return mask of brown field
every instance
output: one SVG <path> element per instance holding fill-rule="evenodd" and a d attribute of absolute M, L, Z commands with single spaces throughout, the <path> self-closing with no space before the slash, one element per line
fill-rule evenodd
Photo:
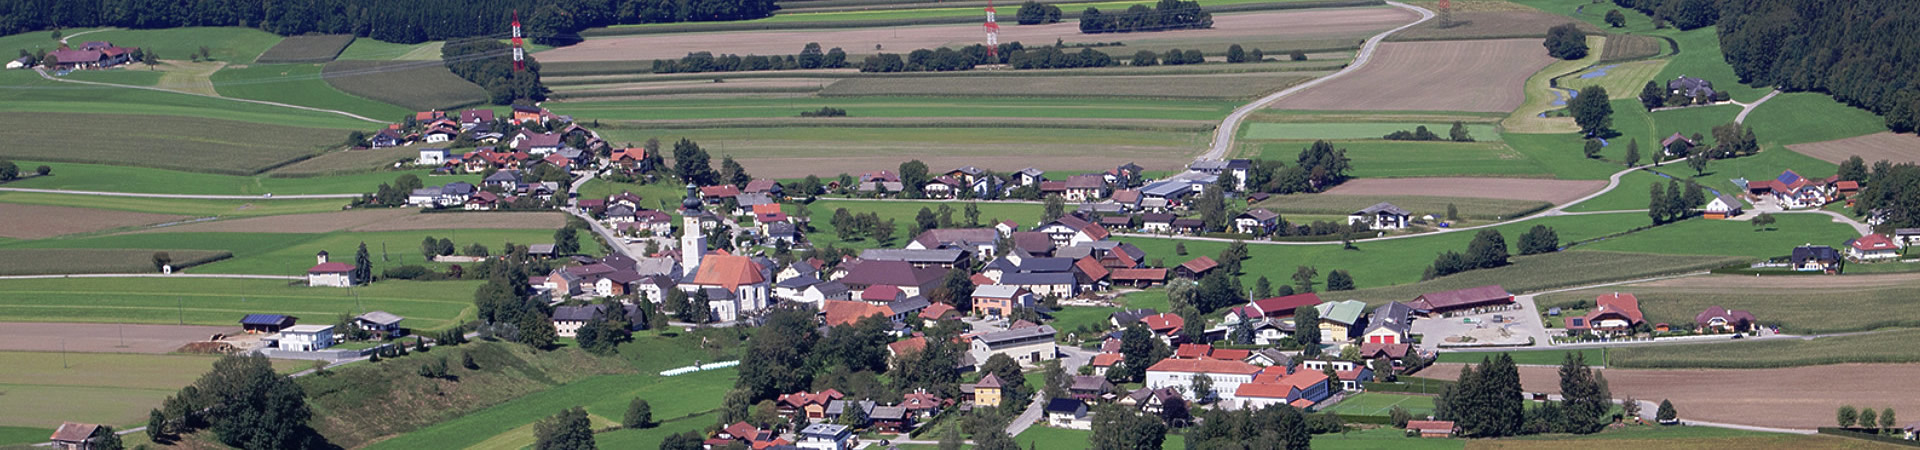
<path fill-rule="evenodd" d="M 658 91 L 681 91 L 693 88 L 718 92 L 735 90 L 750 91 L 771 88 L 822 88 L 836 81 L 832 79 L 812 78 L 759 78 L 727 81 L 723 83 L 717 83 L 710 79 L 694 80 L 655 81 L 594 85 L 586 85 L 575 87 L 562 86 L 554 88 L 553 95 L 563 97 L 570 95 L 590 94 L 601 95 L 618 92 L 636 95 L 645 95 Z"/>
<path fill-rule="evenodd" d="M 852 29 L 720 32 L 649 35 L 588 40 L 575 45 L 541 52 L 535 56 L 542 62 L 607 61 L 664 59 L 677 59 L 692 52 L 709 51 L 716 53 L 783 55 L 797 53 L 806 42 L 819 42 L 823 48 L 842 47 L 852 53 L 865 54 L 878 46 L 885 52 L 905 53 L 915 49 L 967 45 L 980 42 L 982 38 L 979 24 Z M 1417 17 L 1414 13 L 1392 7 L 1305 10 L 1240 14 L 1216 15 L 1212 29 L 1129 33 L 1108 38 L 1128 41 L 1178 39 L 1236 40 L 1242 38 L 1356 38 L 1412 21 Z M 1079 31 L 1077 19 L 1054 24 L 1003 27 L 999 41 L 1042 45 L 1060 40 L 1082 41 L 1089 39 Z"/>
<path fill-rule="evenodd" d="M 986 77 L 980 76 L 889 78 L 850 78 L 833 83 L 819 93 L 823 96 L 897 95 L 1064 97 L 1227 98 L 1249 98 L 1280 90 L 1325 74 L 1321 72 L 1272 72 L 1267 73 L 1158 76 L 1104 76 Z"/>
<path fill-rule="evenodd" d="M 1189 149 L 1143 148 L 1121 149 L 1093 145 L 1081 146 L 1051 145 L 1045 153 L 1025 155 L 1004 147 L 949 144 L 914 145 L 915 158 L 932 167 L 955 167 L 970 165 L 1006 173 L 1028 167 L 1063 170 L 1113 166 L 1115 161 L 1130 161 L 1149 170 L 1176 170 L 1191 162 L 1194 151 Z M 888 168 L 897 166 L 902 158 L 896 154 L 884 155 L 800 157 L 773 157 L 743 158 L 738 161 L 754 175 L 778 178 L 790 178 L 866 170 L 861 168 Z M 902 146 L 869 149 L 897 152 Z"/>
<path fill-rule="evenodd" d="M 1768 369 L 1689 369 L 1669 370 L 1607 369 L 1603 371 L 1614 397 L 1629 397 L 1656 402 L 1670 398 L 1682 419 L 1771 427 L 1809 429 L 1833 424 L 1835 409 L 1841 405 L 1880 408 L 1891 407 L 1898 411 L 1920 411 L 1920 384 L 1911 383 L 1920 375 L 1920 364 L 1842 364 L 1837 365 Z M 1558 367 L 1531 366 L 1519 368 L 1523 388 L 1528 392 L 1559 393 Z M 1462 364 L 1437 364 L 1419 374 L 1424 377 L 1455 379 Z"/>
<path fill-rule="evenodd" d="M 1668 44 L 1664 41 L 1656 38 L 1639 35 L 1610 35 L 1607 39 L 1600 58 L 1602 62 L 1620 61 L 1651 57 L 1660 54 Z"/>
<path fill-rule="evenodd" d="M 319 175 L 349 173 L 360 173 L 375 169 L 391 167 L 394 162 L 417 159 L 419 147 L 409 146 L 402 146 L 379 149 L 333 151 L 270 171 L 271 174 L 300 175 Z"/>
<path fill-rule="evenodd" d="M 1325 192 L 1329 195 L 1362 195 L 1381 196 L 1419 194 L 1424 196 L 1443 197 L 1468 197 L 1541 201 L 1559 204 L 1573 200 L 1603 188 L 1607 182 L 1598 180 L 1554 180 L 1540 179 L 1440 177 L 1436 178 L 1366 178 L 1347 181 Z"/>
<path fill-rule="evenodd" d="M 798 127 L 873 128 L 913 127 L 933 122 L 952 127 L 1007 128 L 1054 128 L 1109 129 L 1202 132 L 1211 131 L 1219 122 L 1196 120 L 1101 118 L 1096 119 L 1074 118 L 1011 118 L 989 117 L 848 117 L 826 118 L 773 117 L 769 118 L 736 118 L 603 121 L 620 127 L 637 129 L 722 128 Z"/>
<path fill-rule="evenodd" d="M 168 222 L 191 218 L 187 216 L 53 206 L 10 204 L 0 204 L 0 237 L 24 239 L 37 239 L 62 235 Z"/>
<path fill-rule="evenodd" d="M 1472 11 L 1468 12 L 1457 12 L 1453 15 L 1454 25 L 1442 28 L 1438 19 L 1407 29 L 1390 37 L 1390 41 L 1411 41 L 1512 38 L 1521 37 L 1545 37 L 1549 28 L 1566 23 L 1575 23 L 1583 30 L 1591 34 L 1597 34 L 1603 32 L 1599 28 L 1561 15 L 1537 11 Z"/>
<path fill-rule="evenodd" d="M 238 326 L 198 326 L 111 324 L 0 322 L 0 351 L 12 351 L 134 353 L 161 354 L 170 353 L 187 343 L 206 340 L 216 333 L 231 334 L 241 331 Z"/>
<path fill-rule="evenodd" d="M 361 209 L 333 212 L 259 217 L 197 223 L 178 226 L 143 230 L 139 232 L 262 232 L 285 233 L 323 233 L 347 230 L 366 232 L 453 229 L 523 229 L 558 228 L 565 224 L 563 214 L 549 212 L 434 213 L 424 214 L 412 209 Z"/>
<path fill-rule="evenodd" d="M 1873 134 L 1829 141 L 1788 145 L 1788 149 L 1829 162 L 1840 163 L 1855 155 L 1859 156 L 1869 163 L 1881 160 L 1885 160 L 1895 163 L 1920 163 L 1920 137 L 1889 132 L 1882 132 Z"/>
<path fill-rule="evenodd" d="M 1866 288 L 1881 287 L 1910 286 L 1920 283 L 1920 273 L 1895 273 L 1891 274 L 1878 274 L 1837 276 L 1781 276 L 1759 277 L 1740 275 L 1714 275 L 1665 280 L 1629 285 L 1633 287 L 1734 288 L 1744 290 L 1839 288 L 1847 287 Z"/>
<path fill-rule="evenodd" d="M 1836 436 L 1820 435 L 1775 434 L 1732 437 L 1678 438 L 1671 437 L 1640 439 L 1610 438 L 1535 440 L 1531 439 L 1469 440 L 1466 448 L 1476 450 L 1575 450 L 1582 449 L 1605 450 L 1652 448 L 1664 449 L 1713 450 L 1735 448 L 1745 450 L 1809 450 L 1883 448 L 1899 448 L 1898 446 Z"/>
<path fill-rule="evenodd" d="M 1524 83 L 1530 76 L 1555 60 L 1547 56 L 1538 39 L 1505 39 L 1499 40 L 1383 43 L 1371 62 L 1356 72 L 1274 103 L 1273 108 L 1311 110 L 1391 110 L 1505 112 L 1513 110 L 1525 101 Z"/>

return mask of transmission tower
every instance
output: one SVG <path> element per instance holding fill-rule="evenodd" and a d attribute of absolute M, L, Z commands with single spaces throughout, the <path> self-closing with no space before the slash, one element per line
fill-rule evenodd
<path fill-rule="evenodd" d="M 511 30 L 513 53 L 513 68 L 515 72 L 523 72 L 525 69 L 524 52 L 521 25 L 518 19 L 517 11 L 514 11 L 512 17 Z"/>
<path fill-rule="evenodd" d="M 986 20 L 984 26 L 986 33 L 986 52 L 989 63 L 998 64 L 997 51 L 997 36 L 999 28 L 996 22 L 996 11 L 990 0 L 985 10 L 986 16 Z"/>

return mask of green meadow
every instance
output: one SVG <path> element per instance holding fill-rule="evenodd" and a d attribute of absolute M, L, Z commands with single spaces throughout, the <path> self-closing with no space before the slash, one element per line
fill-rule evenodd
<path fill-rule="evenodd" d="M 584 119 L 615 120 L 665 120 L 798 117 L 800 113 L 827 107 L 846 109 L 849 117 L 1020 117 L 1043 118 L 1122 118 L 1188 120 L 1218 120 L 1237 106 L 1229 102 L 1184 100 L 1149 100 L 1106 98 L 1046 99 L 998 98 L 896 97 L 839 97 L 676 99 L 633 101 L 588 101 L 559 103 L 549 106 L 554 112 Z"/>
<path fill-rule="evenodd" d="M 1789 255 L 1794 247 L 1809 243 L 1839 247 L 1847 240 L 1859 236 L 1851 227 L 1833 222 L 1830 216 L 1818 214 L 1775 214 L 1777 223 L 1765 229 L 1758 229 L 1747 221 L 1693 219 L 1642 231 L 1625 238 L 1611 239 L 1583 246 L 1584 249 L 1673 254 L 1718 255 L 1730 255 L 1764 258 Z M 1640 219 L 1649 220 L 1644 214 L 1638 214 Z"/>
<path fill-rule="evenodd" d="M 332 323 L 336 316 L 382 310 L 407 318 L 406 326 L 418 330 L 443 330 L 473 318 L 472 293 L 480 281 L 384 281 L 350 289 L 305 286 L 304 281 L 233 279 L 170 278 L 0 279 L 0 289 L 10 293 L 0 300 L 0 321 L 33 322 L 83 322 L 205 325 L 232 326 L 247 313 L 290 314 L 309 322 Z"/>
<path fill-rule="evenodd" d="M 139 47 L 150 52 L 157 52 L 162 59 L 188 60 L 191 54 L 198 53 L 201 46 L 207 47 L 213 60 L 226 62 L 230 64 L 247 64 L 284 38 L 257 29 L 238 27 L 188 27 L 182 28 L 145 30 L 119 29 L 87 34 L 69 41 L 110 41 L 119 46 L 128 47 Z M 29 34 L 44 35 L 38 32 Z"/>
<path fill-rule="evenodd" d="M 437 185 L 458 181 L 479 183 L 479 175 L 430 175 L 428 170 L 368 172 L 360 174 L 307 177 L 276 177 L 265 175 L 246 176 L 203 173 L 139 167 L 97 164 L 29 161 L 17 161 L 23 167 L 46 165 L 53 169 L 51 176 L 29 178 L 8 183 L 7 187 L 72 190 L 176 194 L 242 195 L 351 194 L 374 192 L 380 184 L 387 183 L 404 174 L 416 174 L 426 185 Z M 262 203 L 276 200 L 262 199 Z"/>
<path fill-rule="evenodd" d="M 1756 108 L 1748 116 L 1746 124 L 1755 128 L 1756 136 L 1764 146 L 1786 145 L 1833 140 L 1887 131 L 1884 120 L 1868 111 L 1843 104 L 1824 94 L 1808 92 L 1782 93 Z"/>
<path fill-rule="evenodd" d="M 66 239 L 50 239 L 7 243 L 0 248 L 100 248 L 224 250 L 234 253 L 233 258 L 193 268 L 191 272 L 298 276 L 314 265 L 314 255 L 323 250 L 334 256 L 334 260 L 350 262 L 360 243 L 366 243 L 373 260 L 373 270 L 376 275 L 388 267 L 421 264 L 444 269 L 448 264 L 427 262 L 420 252 L 420 243 L 427 236 L 450 239 L 461 249 L 473 243 L 483 244 L 496 253 L 507 242 L 524 245 L 552 242 L 553 230 L 466 229 L 432 230 L 364 232 L 343 231 L 328 233 L 166 232 L 124 234 Z M 581 236 L 581 254 L 597 254 L 601 251 L 595 241 Z"/>
<path fill-rule="evenodd" d="M 232 200 L 143 198 L 19 192 L 0 192 L 0 203 L 6 203 L 57 206 L 84 206 L 90 208 L 139 212 L 189 215 L 199 217 L 217 216 L 222 217 L 241 217 L 326 212 L 339 210 L 349 202 L 344 199 L 314 199 Z M 6 240 L 0 239 L 0 244 L 7 244 Z"/>
<path fill-rule="evenodd" d="M 1552 171 L 1540 162 L 1500 142 L 1473 142 L 1469 143 L 1371 140 L 1333 141 L 1334 148 L 1346 149 L 1353 168 L 1351 175 L 1360 178 L 1451 176 L 1546 177 L 1552 175 Z M 1313 143 L 1309 141 L 1258 141 L 1258 158 L 1285 162 L 1295 160 L 1302 149 Z"/>
<path fill-rule="evenodd" d="M 228 67 L 211 76 L 215 86 L 221 96 L 269 101 L 326 109 L 339 110 L 377 119 L 399 118 L 410 112 L 404 108 L 351 95 L 334 88 L 320 77 L 323 64 L 262 64 L 240 68 Z"/>
<path fill-rule="evenodd" d="M 172 92 L 95 86 L 81 86 L 42 79 L 31 71 L 0 71 L 0 84 L 27 87 L 22 89 L 0 89 L 0 112 L 55 113 L 76 113 L 173 116 L 204 122 L 233 121 L 269 126 L 263 128 L 288 127 L 321 128 L 347 130 L 373 130 L 381 125 L 329 113 L 308 111 Z M 75 118 L 79 125 L 86 125 L 89 119 Z M 340 131 L 339 138 L 344 139 L 346 131 Z"/>

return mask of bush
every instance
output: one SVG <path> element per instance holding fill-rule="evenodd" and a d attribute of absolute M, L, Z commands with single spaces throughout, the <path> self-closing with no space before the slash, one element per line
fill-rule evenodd
<path fill-rule="evenodd" d="M 422 279 L 434 273 L 422 265 L 405 265 L 385 269 L 382 273 L 383 278 L 409 280 Z"/>
<path fill-rule="evenodd" d="M 1290 60 L 1295 61 L 1306 61 L 1308 58 L 1304 51 L 1298 50 L 1293 50 L 1289 56 Z"/>
<path fill-rule="evenodd" d="M 800 117 L 843 117 L 847 116 L 847 112 L 845 109 L 830 107 L 823 107 L 815 111 L 804 111 L 800 113 Z"/>
<path fill-rule="evenodd" d="M 40 165 L 35 169 L 36 174 L 42 176 L 50 175 L 52 168 L 46 165 Z"/>
<path fill-rule="evenodd" d="M 1548 49 L 1549 55 L 1557 59 L 1574 60 L 1584 58 L 1589 51 L 1585 41 L 1585 33 L 1580 30 L 1572 23 L 1568 23 L 1552 27 L 1543 45 Z"/>

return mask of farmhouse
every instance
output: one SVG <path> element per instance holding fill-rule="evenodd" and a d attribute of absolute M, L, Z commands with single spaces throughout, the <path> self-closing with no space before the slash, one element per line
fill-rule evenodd
<path fill-rule="evenodd" d="M 1794 248 L 1790 256 L 1791 268 L 1796 271 L 1813 272 L 1813 271 L 1824 272 L 1828 274 L 1837 274 L 1841 266 L 1841 259 L 1839 253 L 1829 246 L 1808 244 Z"/>
<path fill-rule="evenodd" d="M 1271 232 L 1277 225 L 1280 215 L 1269 210 L 1260 208 L 1255 208 L 1247 211 L 1238 216 L 1234 220 L 1235 231 L 1239 233 L 1261 235 Z"/>
<path fill-rule="evenodd" d="M 1051 222 L 1042 225 L 1034 230 L 1039 232 L 1046 233 L 1053 242 L 1053 247 L 1066 247 L 1082 243 L 1104 240 L 1111 234 L 1104 228 L 1079 217 L 1068 215 Z"/>
<path fill-rule="evenodd" d="M 56 69 L 98 69 L 107 68 L 131 62 L 131 53 L 139 49 L 113 46 L 110 42 L 86 42 L 80 49 L 61 49 L 46 53 L 46 59 L 52 62 L 51 66 Z"/>
<path fill-rule="evenodd" d="M 277 341 L 277 347 L 285 350 L 307 352 L 322 350 L 335 345 L 334 334 L 334 327 L 330 325 L 296 325 L 283 330 L 276 336 L 268 336 L 262 340 Z"/>
<path fill-rule="evenodd" d="M 1107 188 L 1104 178 L 1098 175 L 1074 175 L 1068 177 L 1064 184 L 1065 194 L 1065 200 L 1071 202 L 1085 202 L 1097 200 L 1107 196 Z"/>
<path fill-rule="evenodd" d="M 985 361 L 994 354 L 1005 354 L 1021 364 L 1030 365 L 1037 364 L 1042 361 L 1056 359 L 1059 353 L 1054 344 L 1056 331 L 1050 326 L 1044 326 L 1021 328 L 975 335 L 971 338 L 970 353 L 976 361 Z"/>
<path fill-rule="evenodd" d="M 93 450 L 101 435 L 101 425 L 70 422 L 63 422 L 49 438 L 53 448 L 65 450 Z"/>
<path fill-rule="evenodd" d="M 1791 170 L 1787 170 L 1775 179 L 1760 181 L 1749 181 L 1746 186 L 1750 194 L 1770 197 L 1784 209 L 1795 209 L 1821 206 L 1829 201 L 1832 194 L 1832 181 L 1838 177 L 1822 181 L 1807 179 Z"/>
<path fill-rule="evenodd" d="M 1876 261 L 1894 259 L 1898 258 L 1899 245 L 1889 237 L 1879 234 L 1869 234 L 1862 237 L 1846 241 L 1848 258 L 1857 261 Z"/>
<path fill-rule="evenodd" d="M 1049 426 L 1061 428 L 1078 429 L 1091 429 L 1091 422 L 1088 418 L 1086 403 L 1079 399 L 1073 398 L 1055 398 L 1050 400 L 1045 407 L 1045 412 Z"/>
<path fill-rule="evenodd" d="M 1644 322 L 1637 298 L 1631 294 L 1615 293 L 1597 296 L 1596 307 L 1585 316 L 1564 318 L 1566 329 L 1570 331 L 1590 331 L 1595 333 L 1610 334 L 1630 333 L 1635 326 Z"/>
<path fill-rule="evenodd" d="M 1745 310 L 1731 310 L 1715 305 L 1707 308 L 1696 316 L 1696 329 L 1702 331 L 1735 332 L 1743 332 L 1758 324 L 1757 319 L 1749 312 Z"/>
<path fill-rule="evenodd" d="M 1661 141 L 1661 146 L 1665 154 L 1671 156 L 1684 156 L 1690 153 L 1690 149 L 1698 145 L 1695 141 L 1677 132 Z"/>
<path fill-rule="evenodd" d="M 1019 286 L 1009 285 L 982 285 L 976 287 L 972 294 L 973 313 L 977 315 L 986 315 L 998 317 L 1011 317 L 1015 308 L 1030 309 L 1034 307 L 1034 296 L 1033 292 Z"/>
<path fill-rule="evenodd" d="M 1677 95 L 1689 97 L 1705 98 L 1709 98 L 1713 97 L 1715 93 L 1711 82 L 1700 78 L 1684 76 L 1684 75 L 1668 82 L 1667 85 L 1670 95 Z"/>
<path fill-rule="evenodd" d="M 928 294 L 938 285 L 948 271 L 933 267 L 915 267 L 910 263 L 903 261 L 862 261 L 847 268 L 846 276 L 837 279 L 840 283 L 844 283 L 855 296 L 870 287 L 878 285 L 894 286 L 900 289 L 908 296 L 920 296 Z"/>
<path fill-rule="evenodd" d="M 313 287 L 349 287 L 356 284 L 353 279 L 354 266 L 345 263 L 328 261 L 328 253 L 323 250 L 316 254 L 317 265 L 310 268 L 307 274 L 308 286 Z"/>
<path fill-rule="evenodd" d="M 1349 214 L 1347 224 L 1361 223 L 1367 225 L 1370 230 L 1393 230 L 1406 228 L 1410 222 L 1411 213 L 1387 202 L 1382 202 Z"/>
<path fill-rule="evenodd" d="M 1511 305 L 1514 301 L 1514 296 L 1499 285 L 1489 285 L 1457 290 L 1423 294 L 1407 304 L 1415 311 L 1433 317 L 1437 317 L 1454 312 Z"/>
<path fill-rule="evenodd" d="M 404 334 L 405 330 L 400 325 L 402 317 L 383 311 L 372 311 L 356 317 L 354 323 L 357 327 L 381 336 L 393 336 Z"/>
<path fill-rule="evenodd" d="M 1707 219 L 1728 219 L 1741 215 L 1743 211 L 1744 203 L 1736 197 L 1725 194 L 1719 194 L 1704 207 L 1704 212 L 1703 217 Z"/>

